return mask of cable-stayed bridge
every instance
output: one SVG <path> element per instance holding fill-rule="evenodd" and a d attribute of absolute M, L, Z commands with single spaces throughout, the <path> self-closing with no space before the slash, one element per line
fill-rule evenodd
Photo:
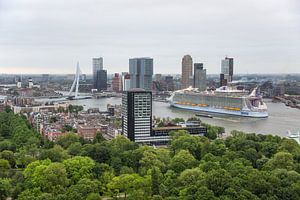
<path fill-rule="evenodd" d="M 48 97 L 39 97 L 35 98 L 35 101 L 40 102 L 49 102 L 47 103 L 56 102 L 62 102 L 70 100 L 71 100 L 89 99 L 93 97 L 92 96 L 86 95 L 80 95 L 79 92 L 80 80 L 80 76 L 82 73 L 79 66 L 79 63 L 77 63 L 76 72 L 74 78 L 74 80 L 70 89 L 69 92 L 64 92 L 63 96 L 57 97 L 58 96 Z M 75 93 L 74 91 L 75 88 Z"/>
<path fill-rule="evenodd" d="M 82 73 L 79 66 L 79 61 L 77 64 L 75 77 L 69 92 L 67 98 L 67 99 L 71 100 L 86 99 L 92 98 L 92 96 L 82 96 L 78 94 L 79 87 L 80 81 L 80 76 Z M 73 94 L 74 88 L 75 90 L 75 94 Z"/>

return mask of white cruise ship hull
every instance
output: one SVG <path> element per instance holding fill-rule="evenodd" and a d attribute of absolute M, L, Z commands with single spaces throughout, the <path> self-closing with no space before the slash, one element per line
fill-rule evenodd
<path fill-rule="evenodd" d="M 175 107 L 183 109 L 198 111 L 213 113 L 223 114 L 230 115 L 240 116 L 247 117 L 260 118 L 264 118 L 268 117 L 268 112 L 264 111 L 259 112 L 243 110 L 237 111 L 223 109 L 210 107 L 202 107 L 194 106 L 182 105 L 171 102 L 170 104 Z"/>

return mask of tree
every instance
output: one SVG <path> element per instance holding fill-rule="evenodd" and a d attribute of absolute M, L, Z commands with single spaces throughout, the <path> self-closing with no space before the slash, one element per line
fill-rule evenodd
<path fill-rule="evenodd" d="M 81 143 L 77 142 L 76 142 L 74 143 L 73 143 L 70 145 L 69 146 L 67 149 L 68 153 L 73 156 L 79 155 L 81 151 L 81 147 L 82 147 Z"/>
<path fill-rule="evenodd" d="M 182 118 L 176 118 L 172 119 L 172 122 L 176 124 L 180 123 L 181 122 L 185 123 L 184 122 L 186 121 Z"/>
<path fill-rule="evenodd" d="M 261 198 L 265 195 L 268 194 L 268 195 L 273 194 L 274 194 L 274 188 L 277 188 L 276 184 L 273 185 L 272 183 L 267 180 L 268 175 L 267 174 L 257 170 L 252 170 L 251 172 L 247 174 L 247 184 L 245 185 L 246 189 L 247 190 L 251 192 Z M 276 183 L 278 181 L 277 179 Z M 275 178 L 274 176 L 273 178 Z"/>
<path fill-rule="evenodd" d="M 112 179 L 112 180 L 107 186 L 113 195 L 118 195 L 121 193 L 123 193 L 126 200 L 128 194 L 130 194 L 138 190 L 146 191 L 149 190 L 150 183 L 149 182 L 147 179 L 141 177 L 137 174 L 123 174 L 121 175 Z"/>
<path fill-rule="evenodd" d="M 219 196 L 223 194 L 225 190 L 229 188 L 230 187 L 232 178 L 231 177 L 228 172 L 223 169 L 219 169 L 217 170 L 213 170 L 207 173 L 206 178 L 206 182 L 208 189 L 212 190 L 216 196 Z"/>
<path fill-rule="evenodd" d="M 180 196 L 182 199 L 189 200 L 217 200 L 217 199 L 212 191 L 210 190 L 205 186 L 199 186 L 199 187 L 195 185 L 191 185 L 191 186 L 184 189 L 180 191 Z"/>
<path fill-rule="evenodd" d="M 77 113 L 83 110 L 83 106 L 78 105 L 80 106 L 76 105 L 69 105 L 68 110 L 70 113 L 74 113 L 79 114 Z"/>
<path fill-rule="evenodd" d="M 207 124 L 203 123 L 201 124 L 207 128 L 207 132 L 205 136 L 210 139 L 213 140 L 217 138 L 219 134 L 221 134 L 225 132 L 225 129 L 222 127 L 214 126 Z"/>
<path fill-rule="evenodd" d="M 27 152 L 25 150 L 21 149 L 15 154 L 16 156 L 16 164 L 18 168 L 24 168 L 30 164 L 31 163 L 37 160 L 35 159 L 37 158 L 32 157 L 34 156 L 27 155 Z"/>
<path fill-rule="evenodd" d="M 143 157 L 144 149 L 145 151 L 144 147 L 140 147 L 140 148 L 132 150 L 128 150 L 121 153 L 122 154 L 117 155 L 121 162 L 123 166 L 126 166 L 134 170 L 134 172 L 138 172 L 139 171 L 142 173 L 144 173 L 144 170 L 140 169 L 141 168 L 141 164 L 140 162 Z M 124 168 L 122 167 L 122 165 L 120 169 Z M 159 159 L 159 156 L 156 158 Z M 115 169 L 117 169 L 116 167 Z"/>
<path fill-rule="evenodd" d="M 15 160 L 14 154 L 13 152 L 8 150 L 5 150 L 0 153 L 0 158 L 4 159 L 8 161 L 11 167 L 15 167 L 16 163 L 16 158 Z"/>
<path fill-rule="evenodd" d="M 212 127 L 207 127 L 207 132 L 205 136 L 210 139 L 213 140 L 217 138 L 218 134 L 218 130 L 216 128 Z"/>
<path fill-rule="evenodd" d="M 226 147 L 223 141 L 219 139 L 213 141 L 208 145 L 207 149 L 207 153 L 210 153 L 216 156 L 220 156 L 224 155 L 226 151 Z"/>
<path fill-rule="evenodd" d="M 87 196 L 86 200 L 101 200 L 102 199 L 100 195 L 98 194 L 100 193 L 91 193 Z"/>
<path fill-rule="evenodd" d="M 64 188 L 68 185 L 69 182 L 67 178 L 67 173 L 65 168 L 63 164 L 59 163 L 53 163 L 48 159 L 46 160 L 40 161 L 36 161 L 28 165 L 24 172 L 24 176 L 27 189 L 40 188 L 38 189 L 42 192 L 58 194 L 64 192 Z"/>
<path fill-rule="evenodd" d="M 44 176 L 41 180 L 40 186 L 41 184 L 42 191 L 50 193 L 58 194 L 64 192 L 64 188 L 69 184 L 69 180 L 67 178 L 67 173 L 65 168 L 63 164 L 59 163 L 51 163 L 43 172 Z"/>
<path fill-rule="evenodd" d="M 104 141 L 107 139 L 104 138 L 102 133 L 98 132 L 97 131 L 95 138 L 93 142 L 95 143 L 99 143 Z"/>
<path fill-rule="evenodd" d="M 67 194 L 68 200 L 75 200 L 73 199 L 80 200 L 84 200 L 88 198 L 89 197 L 90 199 L 95 198 L 95 193 L 96 195 L 99 191 L 99 187 L 98 189 L 99 182 L 95 180 L 91 180 L 86 178 L 84 178 L 80 180 L 74 185 L 73 185 L 68 189 Z"/>
<path fill-rule="evenodd" d="M 0 160 L 0 178 L 3 178 L 8 177 L 8 174 L 11 167 L 8 161 L 9 160 L 1 159 Z"/>
<path fill-rule="evenodd" d="M 200 118 L 198 117 L 191 117 L 186 120 L 188 121 L 192 121 L 201 122 Z"/>
<path fill-rule="evenodd" d="M 77 183 L 80 179 L 87 178 L 91 178 L 93 174 L 92 175 L 92 171 L 95 166 L 95 162 L 90 158 L 88 157 L 76 156 L 74 157 L 63 161 L 64 166 L 65 165 L 68 176 L 69 179 L 70 177 L 71 184 L 73 184 Z"/>
<path fill-rule="evenodd" d="M 123 166 L 120 171 L 120 174 L 130 174 L 135 173 L 133 169 L 132 168 L 127 166 Z"/>
<path fill-rule="evenodd" d="M 74 132 L 74 130 L 72 126 L 66 124 L 66 125 L 63 126 L 61 130 L 63 132 Z"/>
<path fill-rule="evenodd" d="M 197 161 L 189 152 L 185 150 L 180 150 L 172 159 L 170 164 L 171 170 L 172 168 L 175 172 L 179 173 L 186 169 L 192 168 L 196 166 L 197 165 Z"/>
<path fill-rule="evenodd" d="M 96 161 L 100 163 L 109 163 L 109 162 L 111 159 L 111 150 L 107 143 L 103 142 L 102 143 L 98 143 L 94 144 L 93 148 L 89 155 L 92 158 Z"/>
<path fill-rule="evenodd" d="M 157 125 L 157 127 L 164 127 L 165 125 L 163 121 L 160 121 Z"/>
<path fill-rule="evenodd" d="M 49 149 L 45 149 L 41 150 L 40 154 L 39 159 L 43 160 L 45 159 L 49 159 L 54 162 L 60 162 L 68 158 L 69 158 L 69 156 L 65 150 L 60 146 L 59 145 L 55 145 L 53 148 Z"/>
<path fill-rule="evenodd" d="M 263 142 L 262 141 L 261 146 L 262 144 L 261 151 L 266 157 L 271 158 L 277 151 L 279 145 L 277 143 L 273 142 Z"/>
<path fill-rule="evenodd" d="M 8 113 L 12 113 L 13 111 L 10 106 L 5 106 L 5 112 Z M 18 94 L 18 93 L 17 92 L 17 94 Z"/>
<path fill-rule="evenodd" d="M 160 192 L 163 197 L 174 196 L 176 196 L 178 194 L 177 185 L 176 178 L 177 180 L 177 174 L 172 170 L 168 170 L 164 175 L 162 182 L 160 186 Z"/>
<path fill-rule="evenodd" d="M 7 150 L 14 151 L 16 150 L 16 146 L 11 140 L 5 139 L 7 140 L 0 141 L 0 151 Z"/>
<path fill-rule="evenodd" d="M 287 151 L 291 153 L 293 153 L 298 150 L 299 150 L 299 145 L 296 141 L 291 139 L 286 139 L 286 138 L 282 140 L 278 149 L 280 151 Z"/>
<path fill-rule="evenodd" d="M 142 160 L 141 158 L 140 163 L 139 161 L 141 167 L 140 168 L 140 173 L 144 175 L 148 173 L 146 172 L 151 169 L 153 169 L 153 167 L 158 167 L 156 168 L 161 169 L 165 167 L 165 164 L 158 159 L 158 156 L 156 150 L 152 148 L 148 148 L 144 150 Z"/>
<path fill-rule="evenodd" d="M 106 187 L 109 182 L 115 177 L 115 174 L 113 168 L 107 164 L 103 163 L 96 163 L 95 167 L 93 169 L 93 177 L 100 181 L 99 188 L 100 189 L 99 191 L 101 195 L 107 192 L 107 187 Z"/>
<path fill-rule="evenodd" d="M 205 162 L 200 162 L 199 168 L 204 172 L 208 172 L 212 170 L 216 170 L 221 168 L 219 162 L 216 162 L 209 161 Z"/>
<path fill-rule="evenodd" d="M 274 157 L 269 160 L 266 164 L 263 169 L 268 170 L 281 169 L 285 169 L 290 170 L 294 169 L 295 166 L 293 158 L 293 155 L 289 153 L 285 152 L 279 152 L 275 154 Z"/>
<path fill-rule="evenodd" d="M 151 186 L 152 196 L 154 195 L 158 195 L 160 194 L 159 190 L 160 180 L 159 181 L 160 177 L 160 172 L 158 168 L 154 167 L 153 167 L 151 171 Z"/>
<path fill-rule="evenodd" d="M 171 147 L 175 153 L 183 149 L 184 150 L 188 150 L 195 158 L 200 159 L 201 157 L 201 150 L 202 142 L 201 142 L 199 137 L 195 137 L 191 135 L 187 132 L 183 132 L 179 133 L 174 133 L 179 135 L 174 135 L 172 136 L 173 138 L 171 142 Z"/>
<path fill-rule="evenodd" d="M 64 135 L 59 137 L 56 142 L 58 144 L 64 148 L 66 149 L 72 144 L 76 142 L 79 142 L 80 138 L 77 134 L 71 133 L 66 133 L 68 134 L 64 134 Z"/>
<path fill-rule="evenodd" d="M 182 186 L 186 187 L 190 185 L 196 185 L 197 183 L 198 182 L 203 181 L 205 177 L 205 173 L 198 168 L 194 168 L 192 169 L 187 169 L 182 172 L 178 178 L 179 182 Z"/>
<path fill-rule="evenodd" d="M 33 188 L 31 189 L 27 189 L 22 192 L 18 197 L 18 200 L 38 200 L 41 198 L 38 198 L 43 196 L 43 194 L 39 188 Z"/>
<path fill-rule="evenodd" d="M 10 196 L 12 187 L 9 179 L 6 179 L 0 178 L 0 200 L 5 200 Z"/>
<path fill-rule="evenodd" d="M 116 173 L 119 174 L 120 171 L 123 165 L 128 164 L 126 165 L 135 169 L 138 166 L 136 166 L 139 161 L 138 159 L 143 155 L 136 151 L 134 151 L 138 148 L 138 144 L 131 141 L 123 136 L 118 136 L 108 143 L 111 151 L 111 154 L 110 165 L 114 168 Z"/>

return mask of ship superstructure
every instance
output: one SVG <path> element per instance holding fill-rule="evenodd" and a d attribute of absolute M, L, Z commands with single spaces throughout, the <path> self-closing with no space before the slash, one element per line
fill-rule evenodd
<path fill-rule="evenodd" d="M 257 117 L 259 118 L 268 117 L 267 107 L 262 98 L 257 92 L 257 88 L 255 88 L 249 95 L 249 91 L 245 90 L 239 90 L 235 89 L 225 86 L 224 86 L 213 91 L 205 91 L 201 92 L 194 88 L 189 88 L 180 90 L 173 92 L 171 96 L 168 100 L 171 106 L 172 106 L 184 109 L 207 112 L 225 114 L 241 116 L 252 117 Z"/>

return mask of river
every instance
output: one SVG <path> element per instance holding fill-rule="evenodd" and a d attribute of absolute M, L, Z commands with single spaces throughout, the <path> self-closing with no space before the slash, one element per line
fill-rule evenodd
<path fill-rule="evenodd" d="M 203 122 L 215 125 L 224 127 L 226 132 L 228 133 L 233 130 L 238 130 L 250 133 L 273 134 L 273 135 L 286 136 L 287 130 L 296 131 L 300 130 L 300 110 L 293 108 L 288 107 L 281 103 L 274 103 L 269 100 L 265 100 L 268 107 L 269 117 L 267 118 L 251 118 L 241 117 L 222 115 L 216 115 L 212 118 L 200 117 Z M 187 119 L 187 118 L 195 116 L 195 112 L 171 107 L 166 103 L 153 101 L 153 116 L 160 117 L 165 117 L 175 118 L 177 117 Z M 89 99 L 81 100 L 77 100 L 71 101 L 72 104 L 84 106 L 85 109 L 92 108 L 100 108 L 100 110 L 106 110 L 106 104 L 121 104 L 121 98 L 111 97 L 113 98 Z"/>

